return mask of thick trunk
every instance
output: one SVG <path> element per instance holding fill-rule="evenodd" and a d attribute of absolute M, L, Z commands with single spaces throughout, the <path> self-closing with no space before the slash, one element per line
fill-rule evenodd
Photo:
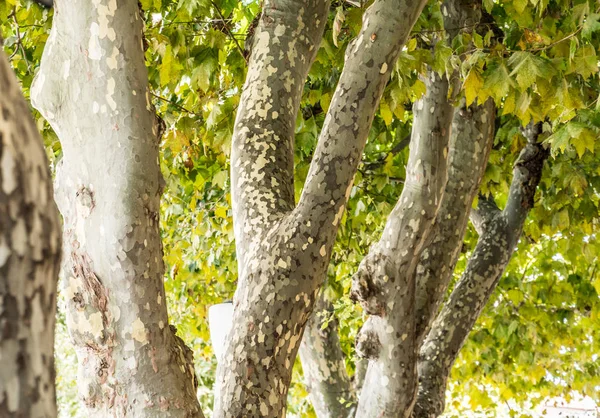
<path fill-rule="evenodd" d="M 60 259 L 60 219 L 53 198 L 52 181 L 41 139 L 5 54 L 0 51 L 0 327 L 0 417 L 56 417 L 54 354 L 54 331 L 56 308 L 56 288 Z"/>
<path fill-rule="evenodd" d="M 398 202 L 389 217 L 381 239 L 370 251 L 361 264 L 353 282 L 352 296 L 359 301 L 370 316 L 365 323 L 357 340 L 357 352 L 370 360 L 359 402 L 357 417 L 405 417 L 411 414 L 416 388 L 416 369 L 417 351 L 415 333 L 415 276 L 418 259 L 437 213 L 446 181 L 446 160 L 453 112 L 453 108 L 448 99 L 448 81 L 430 70 L 426 79 L 427 93 L 413 105 L 414 118 L 410 154 L 405 185 Z"/>
<path fill-rule="evenodd" d="M 79 360 L 78 388 L 90 416 L 180 417 L 201 416 L 195 394 L 194 375 L 191 353 L 169 327 L 163 283 L 163 266 L 158 217 L 162 180 L 158 164 L 158 146 L 157 123 L 149 98 L 148 82 L 142 45 L 143 25 L 137 0 L 64 1 L 56 1 L 53 26 L 31 94 L 34 105 L 50 123 L 61 141 L 63 157 L 57 170 L 57 202 L 64 219 L 64 257 L 63 270 L 68 308 L 68 325 Z"/>
<path fill-rule="evenodd" d="M 293 130 L 305 78 L 319 46 L 328 14 L 329 2 L 312 0 L 303 2 L 291 1 L 266 1 L 254 44 L 233 138 L 232 161 L 232 198 L 239 269 L 238 289 L 234 298 L 233 328 L 225 354 L 217 372 L 215 416 L 255 416 L 280 417 L 284 415 L 292 368 L 306 324 L 323 281 L 337 230 L 376 108 L 401 48 L 424 5 L 423 0 L 398 2 L 390 0 L 376 0 L 365 13 L 361 32 L 348 48 L 345 66 L 325 120 L 303 193 L 296 207 L 293 198 Z"/>
<path fill-rule="evenodd" d="M 346 370 L 344 356 L 339 340 L 336 319 L 332 320 L 323 328 L 324 319 L 320 314 L 331 315 L 333 308 L 329 302 L 325 301 L 321 295 L 315 305 L 314 312 L 307 324 L 299 351 L 305 381 L 311 402 L 318 418 L 346 418 L 351 415 L 355 401 L 353 388 Z"/>
<path fill-rule="evenodd" d="M 414 414 L 414 418 L 431 418 L 439 416 L 444 411 L 446 383 L 452 366 L 463 344 L 498 282 L 511 257 L 520 236 L 523 224 L 533 204 L 533 199 L 541 176 L 543 165 L 549 153 L 537 140 L 541 130 L 541 124 L 528 127 L 525 132 L 528 140 L 515 165 L 512 183 L 507 204 L 504 210 L 499 210 L 492 199 L 481 197 L 477 210 L 473 211 L 472 219 L 481 236 L 461 278 L 435 321 L 421 349 L 419 365 L 419 391 Z"/>

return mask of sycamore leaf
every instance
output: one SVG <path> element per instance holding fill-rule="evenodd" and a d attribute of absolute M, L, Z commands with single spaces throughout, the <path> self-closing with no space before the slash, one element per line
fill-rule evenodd
<path fill-rule="evenodd" d="M 595 13 L 587 16 L 583 25 L 582 32 L 582 37 L 585 39 L 590 39 L 593 33 L 600 30 L 600 14 Z"/>
<path fill-rule="evenodd" d="M 593 153 L 594 151 L 595 139 L 597 135 L 593 130 L 586 126 L 578 123 L 573 123 L 568 125 L 569 133 L 571 136 L 571 143 L 575 148 L 580 159 L 584 154 L 586 150 L 588 150 Z"/>
<path fill-rule="evenodd" d="M 508 63 L 513 69 L 509 76 L 516 76 L 517 83 L 522 90 L 526 89 L 536 82 L 536 78 L 549 78 L 554 74 L 554 70 L 550 62 L 546 59 L 528 52 L 523 51 L 521 52 L 516 52 L 509 58 Z"/>
<path fill-rule="evenodd" d="M 472 67 L 464 83 L 465 96 L 466 100 L 466 105 L 468 106 L 472 104 L 476 98 L 479 92 L 483 86 L 483 79 L 478 68 L 476 67 Z"/>
<path fill-rule="evenodd" d="M 389 126 L 392 122 L 393 118 L 393 114 L 387 102 L 382 101 L 380 105 L 380 114 L 386 125 L 387 126 Z"/>
<path fill-rule="evenodd" d="M 484 83 L 483 87 L 494 100 L 499 103 L 502 98 L 508 94 L 509 90 L 514 84 L 514 83 L 510 77 L 508 70 L 502 61 L 491 61 L 488 65 L 484 74 Z"/>

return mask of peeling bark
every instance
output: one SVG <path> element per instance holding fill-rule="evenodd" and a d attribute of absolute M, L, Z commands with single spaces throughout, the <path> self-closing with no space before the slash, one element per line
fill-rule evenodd
<path fill-rule="evenodd" d="M 53 198 L 52 182 L 42 141 L 6 56 L 0 51 L 0 330 L 0 417 L 53 417 L 57 415 L 55 391 L 54 348 L 54 330 L 56 310 L 56 287 L 60 262 L 60 219 Z"/>
<path fill-rule="evenodd" d="M 380 240 L 363 260 L 353 280 L 352 297 L 360 302 L 366 313 L 370 315 L 357 337 L 357 353 L 370 360 L 358 406 L 357 417 L 405 417 L 410 415 L 416 390 L 416 370 L 417 350 L 415 334 L 415 274 L 418 260 L 439 208 L 446 179 L 446 162 L 451 123 L 454 109 L 448 99 L 448 81 L 431 70 L 426 79 L 427 93 L 413 105 L 414 118 L 406 180 L 403 190 L 398 202 L 389 217 Z"/>
<path fill-rule="evenodd" d="M 142 42 L 143 23 L 136 0 L 96 0 L 92 2 L 58 0 L 55 5 L 54 22 L 31 93 L 33 104 L 49 122 L 61 141 L 63 156 L 58 168 L 56 200 L 64 219 L 64 288 L 68 301 L 68 326 L 79 360 L 78 387 L 89 416 L 181 417 L 202 416 L 196 399 L 191 352 L 169 327 L 163 283 L 164 270 L 159 229 L 159 203 L 163 180 L 159 171 L 157 122 L 150 100 Z"/>
<path fill-rule="evenodd" d="M 365 13 L 361 32 L 348 48 L 345 66 L 325 120 L 304 190 L 298 205 L 294 207 L 292 154 L 294 122 L 298 111 L 301 91 L 310 65 L 316 54 L 328 14 L 329 2 L 314 1 L 266 1 L 255 39 L 246 82 L 233 136 L 232 165 L 232 199 L 239 270 L 237 291 L 234 300 L 233 328 L 226 351 L 218 367 L 214 416 L 252 416 L 279 417 L 284 416 L 292 366 L 308 319 L 323 281 L 337 230 L 377 106 L 399 53 L 424 5 L 424 0 L 398 2 L 390 0 L 376 0 Z"/>
<path fill-rule="evenodd" d="M 499 210 L 491 198 L 481 198 L 477 210 L 473 211 L 473 220 L 480 234 L 476 247 L 461 278 L 435 321 L 421 349 L 419 365 L 419 391 L 414 413 L 414 418 L 435 418 L 444 411 L 447 380 L 452 366 L 463 344 L 497 284 L 513 253 L 519 239 L 524 221 L 533 205 L 533 201 L 536 190 L 548 152 L 537 140 L 541 130 L 541 124 L 529 126 L 525 132 L 528 142 L 515 163 L 508 201 L 504 210 Z"/>
<path fill-rule="evenodd" d="M 317 314 L 322 313 L 331 314 L 333 309 L 331 303 L 324 301 L 322 294 L 315 305 L 314 312 L 307 324 L 299 351 L 299 355 L 302 363 L 304 378 L 309 394 L 310 399 L 318 418 L 346 418 L 353 415 L 354 393 L 345 365 L 345 357 L 340 345 L 336 320 L 330 321 L 325 328 L 322 328 L 323 319 Z"/>

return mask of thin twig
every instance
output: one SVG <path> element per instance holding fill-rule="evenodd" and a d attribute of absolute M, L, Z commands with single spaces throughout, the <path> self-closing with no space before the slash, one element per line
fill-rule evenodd
<path fill-rule="evenodd" d="M 226 20 L 224 16 L 221 12 L 219 8 L 215 3 L 213 0 L 210 0 L 213 6 L 217 12 L 220 17 L 227 32 L 229 36 L 234 42 L 237 48 L 245 61 L 248 62 L 245 55 L 244 50 L 240 45 L 238 41 L 233 34 L 230 29 L 226 22 Z"/>
<path fill-rule="evenodd" d="M 191 111 L 180 105 L 168 99 L 156 94 L 152 92 L 151 91 L 152 96 L 153 96 L 158 99 L 170 104 L 181 110 L 192 115 L 201 116 L 195 112 Z"/>

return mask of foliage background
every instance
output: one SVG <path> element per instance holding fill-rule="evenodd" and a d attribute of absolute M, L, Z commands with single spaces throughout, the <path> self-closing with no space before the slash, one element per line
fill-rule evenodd
<path fill-rule="evenodd" d="M 425 91 L 418 77 L 429 66 L 439 72 L 459 71 L 464 82 L 461 92 L 469 103 L 492 97 L 499 107 L 496 138 L 481 190 L 493 194 L 501 206 L 505 202 L 513 163 L 524 141 L 518 128 L 531 120 L 544 121 L 545 138 L 552 150 L 534 208 L 528 220 L 519 247 L 500 284 L 461 353 L 453 371 L 448 415 L 461 416 L 466 409 L 492 416 L 498 413 L 497 405 L 509 400 L 524 408 L 509 411 L 510 416 L 529 416 L 528 408 L 549 396 L 581 393 L 600 399 L 599 327 L 598 214 L 600 175 L 598 133 L 600 129 L 598 59 L 600 40 L 599 3 L 586 0 L 485 0 L 483 24 L 465 29 L 450 45 L 434 41 L 443 35 L 439 2 L 431 0 L 420 18 L 386 88 L 340 228 L 324 292 L 334 303 L 349 372 L 353 373 L 354 361 L 353 340 L 364 317 L 347 297 L 351 277 L 361 259 L 376 240 L 402 188 L 409 148 L 399 147 L 410 132 L 412 121 L 411 104 Z M 161 146 L 161 166 L 167 185 L 163 199 L 161 220 L 166 266 L 165 280 L 171 318 L 180 335 L 194 350 L 200 386 L 199 395 L 205 411 L 211 408 L 215 362 L 209 342 L 207 307 L 232 298 L 237 274 L 230 207 L 228 155 L 234 119 L 245 75 L 247 50 L 260 7 L 258 1 L 214 0 L 141 0 L 146 23 L 146 57 L 154 106 L 167 127 Z M 323 121 L 342 68 L 345 48 L 359 29 L 364 8 L 333 0 L 327 32 L 308 78 L 296 127 L 296 190 L 299 195 Z M 0 3 L 0 35 L 27 97 L 51 25 L 52 13 L 26 0 L 6 0 Z M 61 417 L 77 416 L 75 355 L 70 345 L 61 310 L 59 314 L 57 341 L 58 392 Z M 302 416 L 313 416 L 301 378 L 299 363 L 290 392 L 290 412 Z M 49 126 L 35 111 L 52 166 L 61 157 L 60 144 Z M 469 228 L 455 276 L 459 276 L 477 240 L 475 231 Z"/>

